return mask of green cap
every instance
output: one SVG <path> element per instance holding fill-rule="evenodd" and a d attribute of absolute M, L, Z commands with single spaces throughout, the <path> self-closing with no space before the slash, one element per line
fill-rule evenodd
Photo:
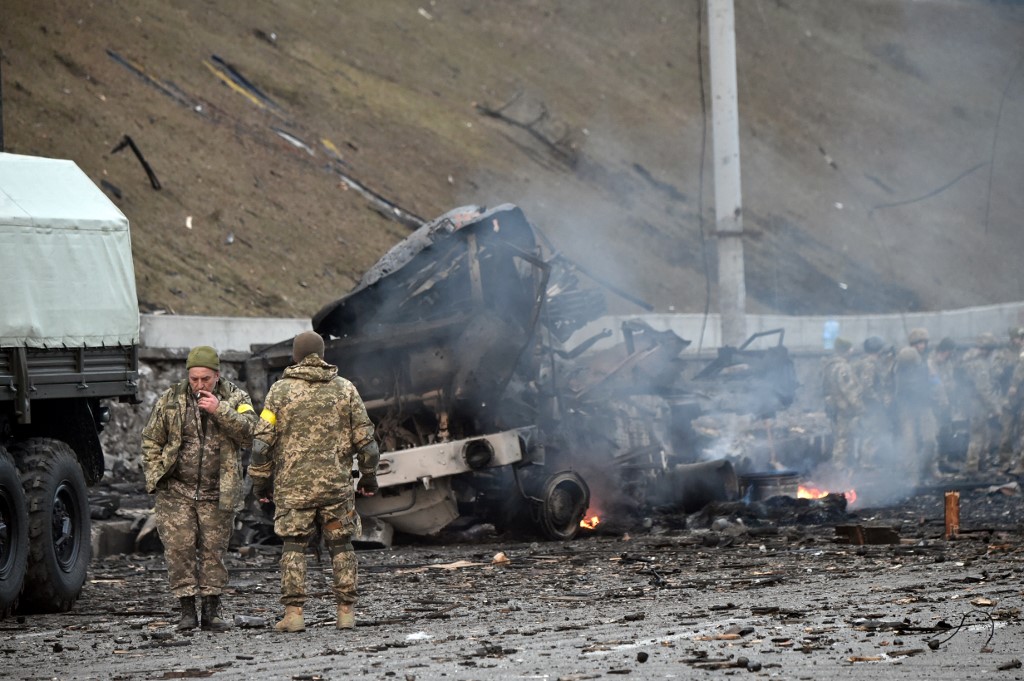
<path fill-rule="evenodd" d="M 220 363 L 218 353 L 213 347 L 207 346 L 196 346 L 189 352 L 186 364 L 186 369 L 190 369 L 194 367 L 205 367 L 219 372 Z"/>

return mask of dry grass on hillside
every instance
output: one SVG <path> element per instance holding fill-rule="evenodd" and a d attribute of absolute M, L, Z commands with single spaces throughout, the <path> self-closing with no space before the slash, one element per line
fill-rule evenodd
<path fill-rule="evenodd" d="M 706 275 L 714 282 L 713 196 L 705 55 L 698 49 L 700 3 L 654 0 L 644 3 L 469 0 L 352 3 L 255 0 L 70 3 L 54 0 L 6 0 L 0 13 L 6 151 L 72 158 L 108 190 L 132 222 L 141 309 L 196 314 L 305 316 L 349 290 L 361 273 L 410 229 L 344 179 L 356 182 L 411 215 L 429 219 L 461 203 L 518 203 L 563 251 L 660 310 L 703 310 Z M 1017 260 L 1023 249 L 1024 80 L 1019 63 L 1024 36 L 1024 7 L 1018 3 L 774 0 L 736 2 L 749 308 L 807 313 L 958 307 L 1024 298 Z M 111 152 L 126 134 L 137 143 L 163 186 L 154 191 L 131 151 Z M 255 86 L 250 91 L 230 80 L 232 72 Z"/>

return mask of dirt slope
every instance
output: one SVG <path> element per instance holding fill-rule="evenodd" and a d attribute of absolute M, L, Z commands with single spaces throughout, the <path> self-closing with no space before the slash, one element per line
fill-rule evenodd
<path fill-rule="evenodd" d="M 108 191 L 132 222 L 141 310 L 196 314 L 307 316 L 350 289 L 360 273 L 410 230 L 386 205 L 426 220 L 462 203 L 517 203 L 571 258 L 661 310 L 701 311 L 705 302 L 705 262 L 714 283 L 713 198 L 707 80 L 700 3 L 651 0 L 644 3 L 469 0 L 340 3 L 329 0 L 107 1 L 6 0 L 0 7 L 5 150 L 72 159 Z M 745 0 L 736 4 L 749 310 L 823 314 L 955 307 L 1024 299 L 1018 263 L 1024 242 L 1020 216 L 1024 210 L 1024 7 L 1018 2 Z M 130 149 L 111 153 L 126 134 L 136 142 L 163 187 L 155 191 Z"/>

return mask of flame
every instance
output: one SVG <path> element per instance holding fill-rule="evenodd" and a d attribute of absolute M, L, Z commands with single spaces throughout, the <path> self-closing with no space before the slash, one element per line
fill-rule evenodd
<path fill-rule="evenodd" d="M 812 499 L 821 499 L 832 492 L 811 486 L 798 485 L 797 498 Z M 849 504 L 853 504 L 856 501 L 857 495 L 853 489 L 841 493 L 846 499 Z"/>
<path fill-rule="evenodd" d="M 590 515 L 589 517 L 585 516 L 580 522 L 580 527 L 585 529 L 592 530 L 596 529 L 596 528 L 600 522 L 599 516 L 595 513 Z"/>
<path fill-rule="evenodd" d="M 797 498 L 814 499 L 822 498 L 828 494 L 828 492 L 819 489 L 815 487 L 800 485 L 798 487 Z"/>

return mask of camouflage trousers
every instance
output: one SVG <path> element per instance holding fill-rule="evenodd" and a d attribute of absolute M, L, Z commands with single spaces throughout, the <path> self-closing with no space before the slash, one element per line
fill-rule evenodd
<path fill-rule="evenodd" d="M 160 491 L 156 493 L 155 513 L 160 538 L 164 546 L 170 589 L 175 597 L 220 595 L 228 581 L 228 574 L 224 560 L 233 528 L 234 511 L 219 509 L 217 501 L 196 501 L 169 491 Z"/>
<path fill-rule="evenodd" d="M 891 418 L 882 403 L 875 403 L 866 406 L 864 413 L 858 418 L 855 429 L 856 435 L 856 458 L 860 467 L 873 467 L 879 465 L 891 450 L 893 437 Z"/>
<path fill-rule="evenodd" d="M 356 602 L 357 568 L 355 553 L 351 541 L 352 536 L 361 532 L 359 519 L 351 499 L 318 508 L 299 509 L 277 508 L 275 515 L 275 532 L 284 542 L 281 560 L 281 604 L 288 606 L 303 606 L 307 599 L 306 584 L 306 559 L 305 550 L 309 540 L 321 532 L 330 554 L 332 563 L 332 588 L 337 604 L 352 604 Z"/>
<path fill-rule="evenodd" d="M 983 462 L 989 453 L 996 436 L 994 428 L 987 415 L 972 415 L 970 421 L 970 430 L 969 441 L 964 468 L 965 472 L 978 472 Z"/>
<path fill-rule="evenodd" d="M 856 417 L 845 412 L 833 415 L 831 423 L 833 437 L 832 450 L 832 457 L 833 465 L 837 468 L 850 468 L 854 463 L 853 459 L 854 453 L 854 426 L 856 422 Z"/>
<path fill-rule="evenodd" d="M 1019 458 L 1024 463 L 1024 424 L 1019 406 L 1007 406 L 1001 415 L 999 453 L 998 463 L 1001 468 L 1017 463 L 1019 468 L 1023 467 L 1015 459 Z"/>
<path fill-rule="evenodd" d="M 938 457 L 937 446 L 938 428 L 932 408 L 902 409 L 898 414 L 897 433 L 898 443 L 902 453 L 905 472 L 911 475 L 929 475 L 938 472 Z"/>

